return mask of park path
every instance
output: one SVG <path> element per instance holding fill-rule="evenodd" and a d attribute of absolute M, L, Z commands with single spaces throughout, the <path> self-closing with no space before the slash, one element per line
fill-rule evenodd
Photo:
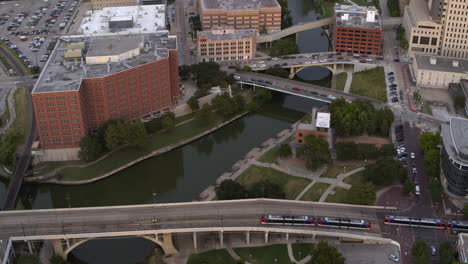
<path fill-rule="evenodd" d="M 291 261 L 291 262 L 296 263 L 297 263 L 297 261 L 294 256 L 292 248 L 292 244 L 291 243 L 287 243 L 287 247 L 288 255 Z"/>
<path fill-rule="evenodd" d="M 346 173 L 342 173 L 337 176 L 335 183 L 332 183 L 322 195 L 320 198 L 319 202 L 324 202 L 329 194 L 338 186 L 344 188 L 348 190 L 351 188 L 351 185 L 347 184 L 343 182 L 344 179 L 351 175 L 361 171 L 365 169 L 365 167 L 361 167 L 350 171 Z M 336 183 L 343 183 L 341 186 L 338 184 Z"/>
<path fill-rule="evenodd" d="M 350 71 L 346 72 L 347 76 L 345 85 L 344 90 L 345 93 L 349 93 L 351 87 L 352 79 L 352 72 L 348 72 Z"/>
<path fill-rule="evenodd" d="M 302 192 L 294 199 L 296 200 L 300 200 L 305 193 L 318 181 L 313 180 L 310 184 L 306 186 Z"/>
<path fill-rule="evenodd" d="M 16 118 L 15 104 L 14 99 L 14 95 L 16 91 L 17 88 L 15 87 L 10 90 L 8 97 L 8 106 L 5 106 L 9 108 L 9 110 L 10 116 L 6 125 L 0 130 L 0 134 L 5 134 L 6 132 L 11 126 Z"/>

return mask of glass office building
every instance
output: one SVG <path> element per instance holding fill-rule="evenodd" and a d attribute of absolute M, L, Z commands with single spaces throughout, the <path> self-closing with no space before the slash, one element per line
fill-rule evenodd
<path fill-rule="evenodd" d="M 442 167 L 447 183 L 447 190 L 452 194 L 458 196 L 466 196 L 468 193 L 468 119 L 455 117 L 451 117 L 450 124 L 442 124 L 441 129 L 443 142 L 442 157 Z"/>

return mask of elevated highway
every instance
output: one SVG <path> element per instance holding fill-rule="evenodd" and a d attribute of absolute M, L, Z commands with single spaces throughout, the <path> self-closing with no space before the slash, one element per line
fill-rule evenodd
<path fill-rule="evenodd" d="M 59 209 L 6 211 L 0 212 L 0 239 L 5 240 L 20 241 L 53 240 L 56 253 L 66 255 L 76 246 L 92 238 L 124 236 L 140 236 L 151 240 L 160 245 L 167 252 L 177 252 L 172 243 L 171 234 L 182 233 L 190 233 L 215 232 L 219 232 L 222 245 L 222 232 L 246 232 L 247 240 L 250 232 L 263 232 L 267 242 L 269 233 L 300 234 L 315 236 L 341 237 L 370 243 L 375 242 L 385 243 L 391 241 L 381 237 L 379 224 L 382 220 L 378 218 L 377 213 L 382 212 L 392 212 L 396 208 L 372 206 L 359 206 L 339 204 L 266 199 L 247 199 L 243 200 L 142 205 Z M 328 216 L 363 219 L 370 221 L 373 228 L 369 231 L 316 227 L 292 226 L 267 226 L 259 224 L 260 217 L 266 214 L 289 215 L 306 215 L 316 217 L 323 217 Z M 196 249 L 196 236 L 193 244 Z"/>
<path fill-rule="evenodd" d="M 324 102 L 328 103 L 332 101 L 333 96 L 337 98 L 343 98 L 351 101 L 360 100 L 371 102 L 376 108 L 381 108 L 387 105 L 384 102 L 371 98 L 354 94 L 346 93 L 342 91 L 316 85 L 282 78 L 264 74 L 249 72 L 240 72 L 236 73 L 240 78 L 238 83 L 252 85 L 284 93 L 298 96 Z"/>

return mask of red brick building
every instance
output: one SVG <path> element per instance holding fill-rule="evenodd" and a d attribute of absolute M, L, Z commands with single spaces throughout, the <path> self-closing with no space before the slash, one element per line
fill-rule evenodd
<path fill-rule="evenodd" d="M 380 17 L 376 8 L 372 7 L 351 6 L 345 5 L 336 5 L 335 8 L 334 35 L 333 45 L 336 52 L 341 52 L 359 54 L 374 55 L 378 56 L 382 55 L 382 42 L 383 36 Z"/>
<path fill-rule="evenodd" d="M 178 62 L 175 38 L 153 34 L 132 36 L 113 36 L 93 38 L 70 38 L 66 40 L 60 40 L 40 76 L 32 93 L 34 109 L 41 147 L 47 149 L 77 148 L 82 137 L 96 131 L 102 124 L 111 119 L 128 119 L 141 118 L 145 120 L 153 118 L 171 110 L 180 97 L 178 78 Z"/>

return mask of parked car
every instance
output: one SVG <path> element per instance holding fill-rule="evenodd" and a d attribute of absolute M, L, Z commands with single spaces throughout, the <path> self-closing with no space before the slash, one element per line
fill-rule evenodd
<path fill-rule="evenodd" d="M 393 261 L 397 263 L 400 261 L 400 258 L 397 256 L 393 254 L 391 254 L 387 257 L 392 261 Z"/>
<path fill-rule="evenodd" d="M 433 245 L 431 245 L 431 252 L 432 256 L 436 256 L 437 252 L 436 247 Z"/>
<path fill-rule="evenodd" d="M 301 89 L 296 87 L 293 87 L 292 90 L 299 91 L 301 91 Z"/>

